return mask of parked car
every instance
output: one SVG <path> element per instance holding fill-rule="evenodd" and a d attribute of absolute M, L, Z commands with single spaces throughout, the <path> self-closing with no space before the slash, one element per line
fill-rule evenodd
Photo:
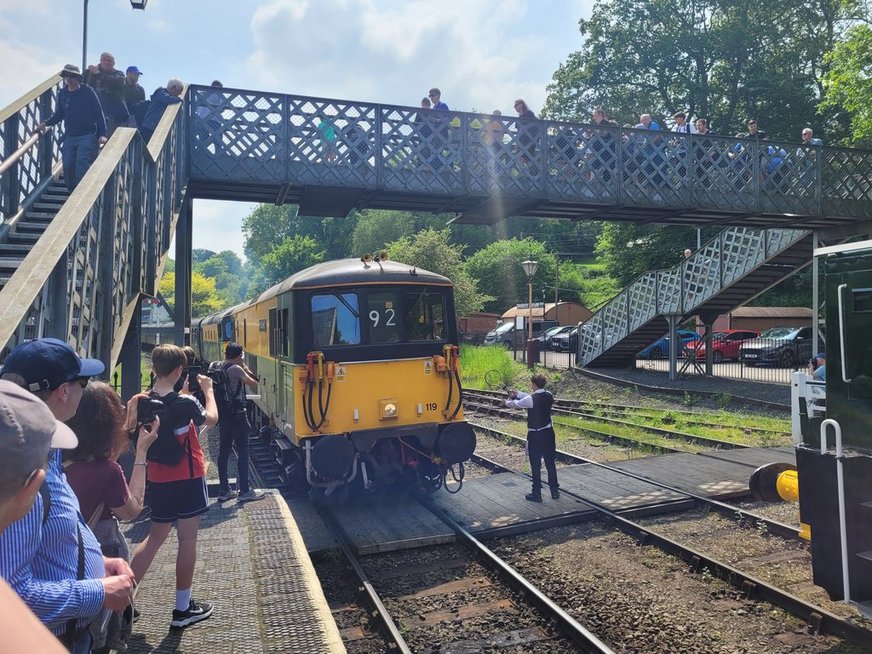
<path fill-rule="evenodd" d="M 551 340 L 556 336 L 572 329 L 573 325 L 559 325 L 549 328 L 538 336 L 534 337 L 533 341 L 535 342 L 539 351 L 551 348 Z"/>
<path fill-rule="evenodd" d="M 517 346 L 523 346 L 526 340 L 526 335 L 519 335 L 515 336 L 515 322 L 504 322 L 486 335 L 484 343 L 487 345 L 502 344 L 506 347 L 512 347 L 517 337 Z M 534 338 L 545 330 L 552 328 L 558 324 L 553 320 L 546 320 L 532 323 L 532 329 Z"/>
<path fill-rule="evenodd" d="M 759 364 L 765 364 L 786 367 L 803 366 L 811 357 L 813 353 L 823 350 L 823 343 L 819 340 L 818 347 L 813 347 L 812 336 L 812 327 L 774 327 L 764 332 L 756 339 L 743 343 L 740 347 L 740 361 L 747 366 L 753 366 Z"/>
<path fill-rule="evenodd" d="M 670 352 L 670 337 L 664 336 L 640 351 L 636 357 L 643 358 L 657 359 L 669 356 Z M 685 344 L 698 340 L 699 336 L 696 332 L 686 329 L 679 329 L 675 331 L 682 342 L 680 351 L 683 351 Z"/>
<path fill-rule="evenodd" d="M 749 330 L 725 330 L 712 333 L 712 359 L 714 363 L 719 363 L 725 360 L 738 360 L 741 345 L 747 341 L 760 337 L 760 332 Z M 694 349 L 697 360 L 706 360 L 706 344 L 701 340 L 689 343 L 688 348 Z"/>
<path fill-rule="evenodd" d="M 551 343 L 551 349 L 560 352 L 565 351 L 568 352 L 577 350 L 578 334 L 578 326 L 573 326 L 568 330 L 561 333 L 552 338 Z"/>

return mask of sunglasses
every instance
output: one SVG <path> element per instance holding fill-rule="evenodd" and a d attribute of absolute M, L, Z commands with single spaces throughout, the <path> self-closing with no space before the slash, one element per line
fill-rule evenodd
<path fill-rule="evenodd" d="M 72 380 L 68 383 L 78 383 L 83 389 L 86 388 L 89 382 L 89 378 L 87 377 L 80 377 Z"/>
<path fill-rule="evenodd" d="M 41 470 L 45 468 L 41 467 L 35 469 L 27 476 L 22 485 L 24 488 L 30 485 Z"/>

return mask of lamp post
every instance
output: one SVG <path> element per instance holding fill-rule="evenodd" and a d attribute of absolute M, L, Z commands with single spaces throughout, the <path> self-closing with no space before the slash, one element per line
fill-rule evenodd
<path fill-rule="evenodd" d="M 81 70 L 83 77 L 85 73 L 87 65 L 87 39 L 88 17 L 88 10 L 89 0 L 84 0 L 83 5 L 83 39 L 82 62 L 82 66 Z M 148 0 L 130 0 L 131 8 L 135 10 L 145 10 Z"/>
<path fill-rule="evenodd" d="M 532 298 L 532 279 L 537 270 L 538 262 L 531 260 L 526 260 L 521 264 L 528 281 L 528 329 L 527 352 L 527 362 L 528 368 L 533 368 L 534 348 L 534 344 L 532 338 L 532 319 L 533 315 Z"/>

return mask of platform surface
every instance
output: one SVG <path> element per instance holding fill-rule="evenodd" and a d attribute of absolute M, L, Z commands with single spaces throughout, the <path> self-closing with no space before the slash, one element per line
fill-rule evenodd
<path fill-rule="evenodd" d="M 260 654 L 276 653 L 301 654 L 346 652 L 299 531 L 285 502 L 277 493 L 271 491 L 266 499 L 242 505 L 232 502 L 222 505 L 214 502 L 202 519 L 198 540 L 198 554 L 193 590 L 195 599 L 212 603 L 215 610 L 211 618 L 183 630 L 170 629 L 170 619 L 175 600 L 175 564 L 177 542 L 174 530 L 159 552 L 137 592 L 136 605 L 142 615 L 134 626 L 128 649 L 131 654 L 183 652 L 189 654 L 241 653 Z M 125 528 L 127 538 L 135 544 L 147 536 L 148 519 L 141 519 Z"/>

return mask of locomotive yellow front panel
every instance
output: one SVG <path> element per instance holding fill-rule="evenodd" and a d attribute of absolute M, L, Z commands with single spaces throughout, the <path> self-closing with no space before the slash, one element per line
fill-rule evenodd
<path fill-rule="evenodd" d="M 295 440 L 319 434 L 340 434 L 362 430 L 448 422 L 448 416 L 452 415 L 457 407 L 460 389 L 446 374 L 437 374 L 431 357 L 418 359 L 348 363 L 334 362 L 332 383 L 325 377 L 321 383 L 319 404 L 319 385 L 317 379 L 312 383 L 307 382 L 307 366 L 295 366 L 293 397 L 295 416 L 304 416 L 310 404 L 317 414 L 322 406 L 326 417 L 318 432 L 309 429 L 304 420 L 297 420 L 294 429 Z M 454 417 L 453 421 L 463 421 L 462 407 Z"/>

